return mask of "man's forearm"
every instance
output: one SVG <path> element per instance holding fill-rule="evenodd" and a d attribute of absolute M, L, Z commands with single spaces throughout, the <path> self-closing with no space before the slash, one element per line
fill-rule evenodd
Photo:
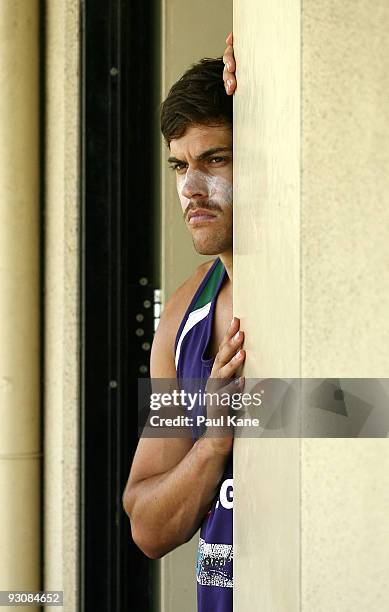
<path fill-rule="evenodd" d="M 209 438 L 200 438 L 182 460 L 168 472 L 156 475 L 134 484 L 130 487 L 123 500 L 125 508 L 130 517 L 134 542 L 150 557 L 158 558 L 190 539 L 200 525 L 214 498 L 228 458 L 228 454 L 215 452 Z"/>

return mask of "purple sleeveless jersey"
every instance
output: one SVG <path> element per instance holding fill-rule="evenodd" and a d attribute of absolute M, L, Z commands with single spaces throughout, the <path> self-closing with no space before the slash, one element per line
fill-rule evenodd
<path fill-rule="evenodd" d="M 198 612 L 231 612 L 233 607 L 232 598 L 233 574 L 233 487 L 232 456 L 230 456 L 220 483 L 219 491 L 203 521 L 200 533 L 197 564 L 197 578 Z M 196 292 L 185 314 L 178 331 L 175 344 L 175 358 L 177 377 L 180 388 L 185 388 L 188 392 L 193 379 L 202 379 L 204 388 L 212 369 L 214 358 L 209 356 L 208 346 L 210 341 L 216 300 L 227 271 L 218 257 L 212 265 Z M 194 430 L 193 436 L 194 440 L 202 433 Z"/>

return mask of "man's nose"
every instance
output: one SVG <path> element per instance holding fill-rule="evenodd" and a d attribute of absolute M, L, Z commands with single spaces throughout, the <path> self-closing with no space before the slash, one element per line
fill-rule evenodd
<path fill-rule="evenodd" d="M 185 180 L 182 186 L 182 190 L 181 192 L 183 196 L 189 199 L 205 197 L 208 197 L 208 186 L 206 176 L 201 172 L 197 170 L 191 170 L 189 167 L 185 176 Z"/>

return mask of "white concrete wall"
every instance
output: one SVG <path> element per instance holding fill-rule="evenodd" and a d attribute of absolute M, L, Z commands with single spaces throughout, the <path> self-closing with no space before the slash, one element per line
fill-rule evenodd
<path fill-rule="evenodd" d="M 234 314 L 241 317 L 247 340 L 246 377 L 384 377 L 389 370 L 389 240 L 389 76 L 387 71 L 389 6 L 385 0 L 357 0 L 243 0 L 233 7 L 239 89 L 235 101 L 234 215 L 235 231 L 234 278 Z M 389 445 L 387 439 L 239 439 L 236 444 L 234 474 L 235 612 L 257 609 L 267 611 L 383 611 L 389 608 L 387 581 L 389 568 Z"/>
<path fill-rule="evenodd" d="M 389 5 L 385 0 L 346 2 L 304 0 L 302 18 L 302 191 L 301 195 L 302 297 L 301 345 L 303 377 L 385 377 L 389 371 L 389 84 L 387 65 L 389 50 Z M 389 609 L 389 592 L 386 585 L 389 571 L 389 440 L 340 440 L 303 440 L 301 460 L 301 560 L 301 593 L 303 610 L 368 610 L 383 611 Z"/>
<path fill-rule="evenodd" d="M 234 29 L 238 86 L 234 106 L 234 315 L 241 317 L 241 328 L 245 331 L 246 365 L 244 371 L 247 378 L 298 377 L 300 372 L 300 292 L 299 281 L 300 259 L 300 4 L 298 0 L 259 2 L 244 1 L 234 5 Z M 298 612 L 299 606 L 299 469 L 300 444 L 298 440 L 248 439 L 235 440 L 234 472 L 234 608 L 240 612 L 251 610 Z"/>

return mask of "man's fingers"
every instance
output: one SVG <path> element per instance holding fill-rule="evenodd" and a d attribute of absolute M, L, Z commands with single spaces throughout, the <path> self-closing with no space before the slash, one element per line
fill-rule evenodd
<path fill-rule="evenodd" d="M 232 32 L 227 36 L 226 41 L 227 47 L 224 52 L 223 57 L 224 66 L 223 75 L 223 79 L 226 92 L 229 96 L 235 92 L 237 84 L 235 76 L 236 66 L 234 55 L 233 42 L 233 36 Z"/>
<path fill-rule="evenodd" d="M 245 376 L 235 377 L 230 383 L 226 380 L 224 385 L 220 387 L 220 379 L 209 379 L 206 388 L 206 392 L 211 394 L 214 393 L 219 393 L 217 394 L 226 393 L 231 394 L 235 393 L 240 392 L 244 389 L 245 383 Z"/>
<path fill-rule="evenodd" d="M 242 348 L 244 340 L 244 332 L 240 330 L 240 320 L 236 317 L 234 317 L 225 335 L 217 353 L 212 370 L 210 378 L 208 382 L 212 381 L 213 388 L 218 388 L 223 380 L 229 380 L 243 363 L 245 358 L 245 352 Z"/>
<path fill-rule="evenodd" d="M 244 341 L 244 332 L 238 329 L 235 334 L 227 339 L 221 346 L 218 353 L 218 365 L 219 369 L 221 368 L 231 361 L 231 360 L 241 347 Z"/>
<path fill-rule="evenodd" d="M 236 409 L 236 399 L 243 393 L 245 385 L 245 378 L 241 376 L 225 386 L 218 390 L 218 394 L 219 402 L 209 401 L 207 405 L 207 416 L 212 422 L 211 426 L 207 426 L 207 431 L 206 435 L 212 437 L 223 437 L 228 436 L 233 437 L 234 433 L 234 424 L 229 422 L 228 418 L 231 413 L 231 406 Z M 230 400 L 226 405 L 225 397 L 230 395 Z"/>
<path fill-rule="evenodd" d="M 228 47 L 225 51 L 224 56 L 223 54 L 224 71 L 231 72 L 229 73 L 234 73 L 236 69 L 236 65 L 232 47 Z"/>
<path fill-rule="evenodd" d="M 233 34 L 234 33 L 230 32 L 227 37 L 226 40 L 226 44 L 229 45 L 233 45 Z"/>
<path fill-rule="evenodd" d="M 223 79 L 226 92 L 229 95 L 234 93 L 236 89 L 236 79 L 234 73 L 228 69 L 226 64 L 223 71 Z M 231 62 L 227 65 L 233 65 L 232 66 L 235 71 L 235 62 L 232 64 L 231 63 Z"/>
<path fill-rule="evenodd" d="M 244 340 L 244 333 L 240 331 L 237 335 L 224 345 L 220 350 L 215 361 L 216 370 L 213 374 L 214 377 L 223 380 L 227 380 L 231 378 L 241 366 L 245 359 L 246 354 L 245 350 L 241 348 Z"/>
<path fill-rule="evenodd" d="M 219 369 L 219 377 L 224 380 L 226 379 L 230 379 L 242 365 L 245 359 L 246 353 L 244 349 L 240 349 L 237 353 L 234 354 L 230 361 Z"/>
<path fill-rule="evenodd" d="M 227 393 L 232 394 L 240 392 L 244 389 L 245 383 L 245 377 L 243 376 L 239 376 L 241 377 L 236 378 L 230 383 L 222 389 L 222 391 Z"/>
<path fill-rule="evenodd" d="M 230 343 L 232 339 L 239 331 L 240 323 L 240 319 L 234 316 L 231 323 L 220 344 L 218 351 L 217 357 L 222 366 L 225 362 L 221 363 L 220 359 L 222 356 L 223 348 Z M 224 361 L 228 361 L 228 357 L 226 356 Z"/>
<path fill-rule="evenodd" d="M 237 84 L 235 77 L 231 73 L 225 80 L 225 89 L 227 94 L 229 95 L 234 94 Z"/>

